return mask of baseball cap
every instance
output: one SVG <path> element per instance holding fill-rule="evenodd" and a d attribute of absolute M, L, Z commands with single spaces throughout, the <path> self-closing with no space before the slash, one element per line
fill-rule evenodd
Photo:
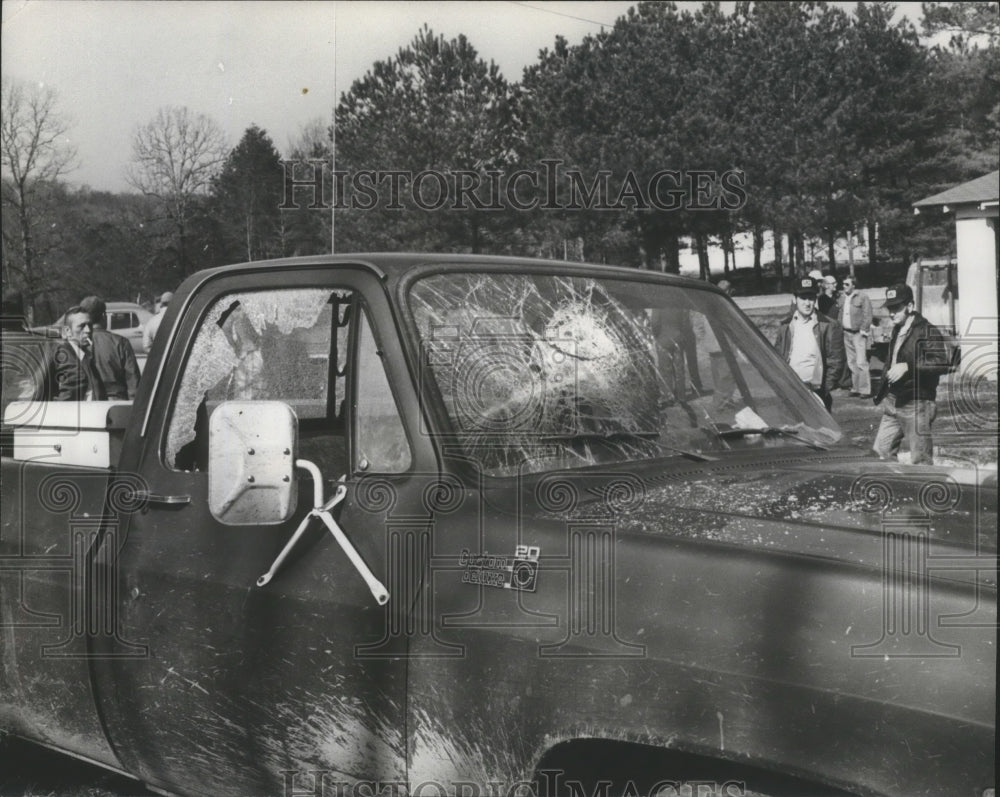
<path fill-rule="evenodd" d="M 165 292 L 161 295 L 159 300 L 161 305 L 167 305 L 173 298 L 173 293 L 168 291 L 169 292 Z"/>
<path fill-rule="evenodd" d="M 892 309 L 901 307 L 913 301 L 914 299 L 912 290 L 907 284 L 900 284 L 890 287 L 886 292 L 884 307 L 888 309 Z"/>
<path fill-rule="evenodd" d="M 822 281 L 823 277 L 822 273 L 819 269 L 815 269 L 810 271 L 807 276 L 817 281 L 817 282 Z"/>
<path fill-rule="evenodd" d="M 818 285 L 817 280 L 810 276 L 797 279 L 794 285 L 793 292 L 795 296 L 802 296 L 807 295 L 815 298 L 818 291 Z"/>

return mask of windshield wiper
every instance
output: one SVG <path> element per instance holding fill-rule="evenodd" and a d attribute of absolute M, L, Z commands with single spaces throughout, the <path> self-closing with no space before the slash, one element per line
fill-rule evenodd
<path fill-rule="evenodd" d="M 826 446 L 803 437 L 800 433 L 793 430 L 777 427 L 760 427 L 756 428 L 737 428 L 716 430 L 719 437 L 725 439 L 759 434 L 765 436 L 783 436 L 800 442 L 816 450 L 830 450 Z"/>
<path fill-rule="evenodd" d="M 545 442 L 552 442 L 599 441 L 613 443 L 617 442 L 622 438 L 640 439 L 652 442 L 660 449 L 671 452 L 696 461 L 709 462 L 717 461 L 718 457 L 714 457 L 698 452 L 664 445 L 656 441 L 660 434 L 654 432 L 647 433 L 637 432 L 626 432 L 600 433 L 594 432 L 592 433 L 579 433 L 560 435 L 545 435 L 539 439 Z"/>

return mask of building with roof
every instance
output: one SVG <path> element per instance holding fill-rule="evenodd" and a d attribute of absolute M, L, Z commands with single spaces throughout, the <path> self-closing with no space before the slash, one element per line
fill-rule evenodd
<path fill-rule="evenodd" d="M 998 218 L 1000 214 L 1000 171 L 995 171 L 913 203 L 916 213 L 940 211 L 954 216 L 956 226 L 958 301 L 956 312 L 956 328 L 962 339 L 962 372 L 996 380 L 998 356 L 997 346 L 998 308 L 997 281 L 1000 272 Z"/>

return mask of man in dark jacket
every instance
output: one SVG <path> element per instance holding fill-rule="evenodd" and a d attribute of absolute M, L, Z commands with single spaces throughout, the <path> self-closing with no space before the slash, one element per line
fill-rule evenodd
<path fill-rule="evenodd" d="M 908 285 L 901 284 L 887 290 L 885 306 L 894 326 L 889 345 L 889 354 L 884 368 L 882 381 L 874 399 L 875 405 L 882 404 L 883 414 L 872 446 L 881 459 L 896 459 L 904 436 L 909 444 L 912 464 L 933 464 L 931 425 L 936 415 L 936 392 L 940 377 L 950 370 L 951 360 L 947 345 L 940 331 L 915 311 L 913 293 Z"/>
<path fill-rule="evenodd" d="M 81 301 L 80 306 L 89 313 L 93 324 L 92 339 L 92 349 L 95 367 L 103 383 L 108 399 L 130 400 L 134 398 L 140 374 L 133 348 L 126 338 L 107 331 L 106 308 L 105 302 L 97 296 L 89 296 Z"/>
<path fill-rule="evenodd" d="M 33 401 L 71 401 L 104 400 L 106 396 L 103 384 L 94 367 L 92 349 L 92 327 L 89 314 L 80 306 L 73 306 L 65 312 L 62 329 L 62 340 L 57 345 L 49 346 L 46 350 L 35 377 Z"/>
<path fill-rule="evenodd" d="M 828 411 L 832 408 L 832 390 L 836 388 L 845 361 L 843 334 L 838 322 L 815 311 L 819 285 L 813 277 L 805 277 L 796 280 L 794 290 L 796 308 L 790 315 L 781 321 L 774 344 L 779 354 L 808 386 L 820 397 Z"/>
<path fill-rule="evenodd" d="M 824 276 L 819 284 L 819 292 L 817 298 L 817 310 L 822 314 L 833 319 L 837 309 L 839 298 L 837 292 L 838 285 L 837 278 L 831 274 Z"/>

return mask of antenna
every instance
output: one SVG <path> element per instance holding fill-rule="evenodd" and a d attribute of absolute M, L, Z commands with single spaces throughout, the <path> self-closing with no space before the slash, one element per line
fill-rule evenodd
<path fill-rule="evenodd" d="M 337 43 L 337 26 L 336 3 L 333 3 L 333 39 L 334 49 L 333 66 L 334 100 L 332 111 L 331 138 L 331 177 L 336 170 L 335 162 L 336 156 L 336 116 L 338 99 L 337 88 L 337 58 L 338 54 Z M 336 194 L 336 180 L 334 179 L 331 189 L 331 254 L 336 254 L 335 233 L 335 217 L 337 200 Z"/>

